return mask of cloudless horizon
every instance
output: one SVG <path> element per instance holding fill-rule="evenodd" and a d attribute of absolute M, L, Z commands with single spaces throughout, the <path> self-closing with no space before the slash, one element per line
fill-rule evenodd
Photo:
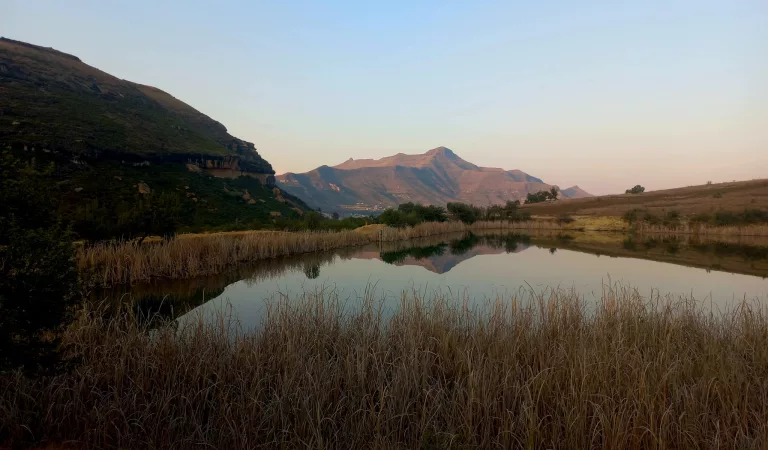
<path fill-rule="evenodd" d="M 307 171 L 324 164 L 336 165 L 350 158 L 379 158 L 399 153 L 420 153 L 444 145 L 475 165 L 521 170 L 564 188 L 575 184 L 594 194 L 616 193 L 639 183 L 652 190 L 697 184 L 768 177 L 768 4 L 764 0 L 615 2 L 588 0 L 584 2 L 438 1 L 361 2 L 349 0 L 310 1 L 202 2 L 104 1 L 5 0 L 0 3 L 0 35 L 73 54 L 88 64 L 123 79 L 158 87 L 225 125 L 232 135 L 252 142 L 278 173 Z"/>

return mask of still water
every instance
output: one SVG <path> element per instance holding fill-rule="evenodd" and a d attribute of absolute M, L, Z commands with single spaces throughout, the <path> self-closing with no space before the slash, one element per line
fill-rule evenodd
<path fill-rule="evenodd" d="M 267 303 L 281 297 L 296 298 L 306 293 L 331 292 L 352 305 L 371 292 L 387 306 L 395 308 L 405 290 L 429 297 L 435 293 L 479 303 L 487 299 L 521 297 L 527 292 L 554 288 L 573 289 L 589 302 L 599 300 L 606 285 L 617 283 L 635 288 L 644 295 L 655 293 L 692 297 L 706 305 L 723 310 L 741 300 L 768 302 L 768 240 L 737 240 L 726 242 L 710 242 L 681 238 L 635 238 L 619 234 L 572 233 L 567 235 L 447 235 L 428 239 L 344 249 L 335 252 L 267 261 L 214 277 L 135 286 L 128 292 L 100 293 L 114 297 L 131 298 L 140 308 L 179 317 L 182 321 L 225 312 L 233 314 L 245 329 L 257 325 L 263 317 Z"/>

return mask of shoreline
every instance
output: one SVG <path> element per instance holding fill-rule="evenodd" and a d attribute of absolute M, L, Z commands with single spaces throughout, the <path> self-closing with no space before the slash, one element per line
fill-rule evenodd
<path fill-rule="evenodd" d="M 166 241 L 139 243 L 132 241 L 113 241 L 78 247 L 76 257 L 79 271 L 88 279 L 101 288 L 149 282 L 155 279 L 185 279 L 218 274 L 241 264 L 280 257 L 313 253 L 385 242 L 403 241 L 452 233 L 462 233 L 473 231 L 524 232 L 528 231 L 617 233 L 656 236 L 700 236 L 706 239 L 735 239 L 768 236 L 768 226 L 728 227 L 687 226 L 674 228 L 656 227 L 630 227 L 620 220 L 601 218 L 575 218 L 569 223 L 537 219 L 525 222 L 477 222 L 469 226 L 459 222 L 425 223 L 412 227 L 397 229 L 374 224 L 353 230 L 289 232 L 281 231 L 249 231 L 182 235 Z"/>

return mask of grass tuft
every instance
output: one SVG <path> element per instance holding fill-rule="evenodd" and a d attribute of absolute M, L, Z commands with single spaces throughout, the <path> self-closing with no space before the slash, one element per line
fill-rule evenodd
<path fill-rule="evenodd" d="M 764 306 L 744 303 L 724 313 L 708 312 L 692 300 L 658 297 L 646 300 L 629 288 L 606 289 L 598 303 L 587 303 L 573 291 L 550 291 L 514 299 L 497 299 L 475 309 L 468 302 L 439 296 L 423 298 L 414 293 L 404 294 L 398 311 L 389 313 L 370 295 L 352 311 L 330 292 L 270 304 L 264 324 L 251 334 L 242 333 L 222 315 L 216 323 L 194 321 L 181 329 L 172 321 L 152 330 L 138 325 L 130 313 L 109 318 L 99 309 L 84 310 L 64 338 L 70 357 L 80 360 L 79 368 L 61 376 L 29 380 L 17 373 L 0 379 L 0 443 L 11 446 L 67 444 L 95 448 L 183 448 L 196 446 L 216 448 L 468 448 L 765 448 L 768 438 L 768 317 Z"/>

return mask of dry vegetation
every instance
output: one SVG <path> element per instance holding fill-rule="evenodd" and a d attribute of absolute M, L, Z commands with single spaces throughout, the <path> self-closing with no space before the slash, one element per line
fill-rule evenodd
<path fill-rule="evenodd" d="M 668 211 L 675 210 L 687 217 L 702 213 L 712 213 L 716 211 L 731 211 L 738 212 L 750 208 L 768 209 L 768 179 L 738 182 L 711 184 L 633 194 L 613 195 L 576 199 L 566 199 L 555 202 L 539 203 L 523 206 L 523 210 L 535 215 L 550 216 L 566 215 L 607 216 L 619 217 L 633 209 L 642 208 L 652 213 L 662 215 Z"/>
<path fill-rule="evenodd" d="M 605 292 L 600 303 L 587 305 L 575 293 L 558 291 L 514 301 L 500 299 L 476 311 L 445 297 L 426 300 L 405 294 L 399 310 L 389 314 L 370 298 L 353 311 L 343 309 L 337 298 L 312 295 L 273 304 L 263 327 L 248 335 L 234 333 L 224 318 L 216 325 L 192 324 L 179 331 L 172 322 L 149 333 L 128 314 L 107 320 L 100 310 L 84 311 L 64 338 L 70 356 L 79 360 L 78 368 L 60 376 L 31 380 L 15 374 L 0 379 L 0 443 L 12 446 L 66 444 L 73 447 L 108 448 L 520 448 L 715 448 L 764 449 L 768 443 L 768 319 L 764 307 L 742 304 L 727 313 L 707 313 L 690 300 L 642 299 L 635 291 L 619 288 Z"/>
<path fill-rule="evenodd" d="M 110 242 L 81 247 L 78 251 L 78 264 L 81 272 L 90 274 L 95 282 L 105 286 L 146 281 L 156 278 L 189 278 L 219 273 L 241 263 L 311 252 L 326 251 L 351 246 L 356 246 L 379 241 L 396 241 L 470 230 L 527 228 L 532 229 L 561 229 L 557 223 L 529 222 L 510 224 L 499 222 L 478 222 L 470 227 L 459 222 L 432 223 L 421 224 L 415 227 L 401 229 L 382 227 L 365 227 L 360 231 L 322 232 L 263 232 L 210 234 L 175 238 L 168 241 L 144 245 L 131 241 Z"/>

